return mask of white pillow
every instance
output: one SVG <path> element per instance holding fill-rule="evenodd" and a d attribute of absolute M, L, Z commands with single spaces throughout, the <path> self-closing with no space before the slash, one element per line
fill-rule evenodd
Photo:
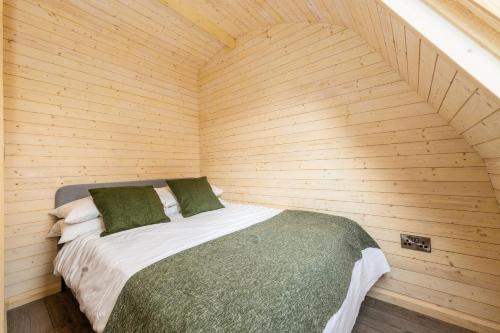
<path fill-rule="evenodd" d="M 175 215 L 176 214 L 180 212 L 179 206 L 177 204 L 169 207 L 164 207 L 164 211 L 167 216 Z"/>
<path fill-rule="evenodd" d="M 175 206 L 179 205 L 178 204 L 175 197 L 171 191 L 169 187 L 164 187 L 160 188 L 154 188 L 158 195 L 162 203 L 165 208 L 169 208 Z M 222 195 L 223 191 L 222 189 L 211 184 L 212 190 L 217 197 L 219 197 Z M 174 213 L 179 211 L 179 210 L 178 206 L 177 208 L 174 212 Z M 173 211 L 169 209 L 169 213 Z"/>
<path fill-rule="evenodd" d="M 61 237 L 61 224 L 63 220 L 60 220 L 52 226 L 48 233 L 47 238 Z"/>
<path fill-rule="evenodd" d="M 163 187 L 161 188 L 154 188 L 160 199 L 164 207 L 166 208 L 177 205 L 177 202 L 174 196 L 168 187 Z"/>
<path fill-rule="evenodd" d="M 222 195 L 223 191 L 222 189 L 214 185 L 211 185 L 212 190 L 217 197 L 220 197 Z"/>
<path fill-rule="evenodd" d="M 60 224 L 61 233 L 61 237 L 58 243 L 61 244 L 71 241 L 82 235 L 86 234 L 90 232 L 101 232 L 105 230 L 103 225 L 102 218 L 97 218 L 76 224 L 68 224 L 63 220 L 58 221 L 56 224 Z"/>
<path fill-rule="evenodd" d="M 90 196 L 84 198 L 72 201 L 52 210 L 50 214 L 62 219 L 64 219 L 66 224 L 74 224 L 83 222 L 97 218 L 100 214 L 98 210 L 91 197 Z"/>

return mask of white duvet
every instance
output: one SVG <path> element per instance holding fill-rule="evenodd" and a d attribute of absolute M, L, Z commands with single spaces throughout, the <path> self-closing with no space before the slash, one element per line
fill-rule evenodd
<path fill-rule="evenodd" d="M 170 216 L 172 222 L 153 225 L 134 229 L 100 238 L 98 233 L 84 235 L 65 245 L 59 252 L 55 260 L 55 274 L 62 275 L 66 283 L 75 295 L 80 305 L 80 309 L 86 314 L 96 332 L 103 331 L 116 301 L 127 280 L 138 271 L 166 257 L 195 246 L 266 220 L 280 213 L 279 209 L 248 205 L 226 204 L 226 208 L 200 214 L 185 219 L 180 215 Z M 353 270 L 350 287 L 347 296 L 338 312 L 330 319 L 325 328 L 325 332 L 343 333 L 351 331 L 356 319 L 361 304 L 367 292 L 382 274 L 389 271 L 389 266 L 381 250 L 373 248 L 363 250 L 361 259 L 357 261 Z"/>

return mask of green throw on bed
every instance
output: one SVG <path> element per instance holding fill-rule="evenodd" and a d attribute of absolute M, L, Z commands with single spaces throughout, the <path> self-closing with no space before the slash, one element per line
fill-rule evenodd
<path fill-rule="evenodd" d="M 123 288 L 106 326 L 105 332 L 315 332 L 321 332 L 332 315 L 337 312 L 346 296 L 355 262 L 361 258 L 361 250 L 378 245 L 357 223 L 342 217 L 310 212 L 287 210 L 268 220 L 173 255 L 143 269 L 130 278 Z"/>

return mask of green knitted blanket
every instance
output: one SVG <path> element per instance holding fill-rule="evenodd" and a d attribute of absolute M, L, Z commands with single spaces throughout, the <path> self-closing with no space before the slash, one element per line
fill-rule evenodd
<path fill-rule="evenodd" d="M 311 332 L 321 332 L 330 318 L 337 312 L 346 296 L 355 262 L 361 258 L 361 250 L 370 247 L 378 247 L 374 240 L 356 223 L 347 218 L 311 212 L 287 210 L 268 220 L 170 256 L 143 269 L 129 279 L 120 293 L 104 332 Z"/>

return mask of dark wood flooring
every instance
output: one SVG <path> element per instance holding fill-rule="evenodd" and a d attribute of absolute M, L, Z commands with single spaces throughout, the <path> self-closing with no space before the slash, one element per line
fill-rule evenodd
<path fill-rule="evenodd" d="M 76 333 L 93 332 L 85 315 L 79 311 L 78 303 L 68 290 L 22 306 L 9 311 L 7 315 L 8 333 Z M 380 301 L 367 297 L 363 304 L 355 326 L 352 332 L 359 333 L 470 333 L 471 331 L 451 325 L 423 315 Z"/>

